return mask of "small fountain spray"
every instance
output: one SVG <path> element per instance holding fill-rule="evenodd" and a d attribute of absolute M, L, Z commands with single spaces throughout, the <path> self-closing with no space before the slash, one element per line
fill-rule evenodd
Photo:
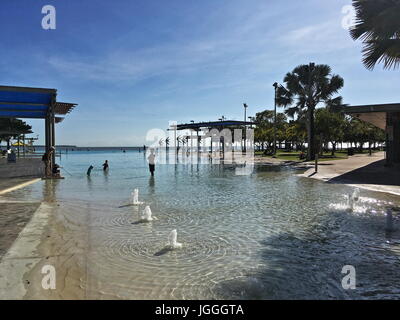
<path fill-rule="evenodd" d="M 168 237 L 169 245 L 171 249 L 175 249 L 182 248 L 182 243 L 178 243 L 177 240 L 177 233 L 176 229 L 175 229 L 171 231 Z"/>
<path fill-rule="evenodd" d="M 138 197 L 139 199 L 139 191 L 136 187 L 132 193 L 132 199 L 133 197 L 132 204 L 135 205 L 139 205 L 143 203 L 144 202 L 139 202 Z"/>
<path fill-rule="evenodd" d="M 357 202 L 359 200 L 360 192 L 359 188 L 355 188 L 355 189 L 352 196 L 355 202 Z"/>
<path fill-rule="evenodd" d="M 360 192 L 359 188 L 356 188 L 353 192 L 348 195 L 348 206 L 350 211 L 352 211 L 354 210 L 354 206 L 359 200 L 359 196 Z"/>
<path fill-rule="evenodd" d="M 155 217 L 153 218 L 152 216 L 152 212 L 149 206 L 146 206 L 142 213 L 141 217 L 141 221 L 148 222 L 153 221 Z"/>

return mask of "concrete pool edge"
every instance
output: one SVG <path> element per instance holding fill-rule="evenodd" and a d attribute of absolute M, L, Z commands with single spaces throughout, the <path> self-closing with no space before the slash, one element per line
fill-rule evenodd
<path fill-rule="evenodd" d="M 318 167 L 318 172 L 315 172 L 315 167 L 312 167 L 302 174 L 298 174 L 297 176 L 313 179 L 333 184 L 341 184 L 353 187 L 357 187 L 366 190 L 391 194 L 396 196 L 400 196 L 400 185 L 398 181 L 400 181 L 400 171 L 395 168 L 388 168 L 383 165 L 384 157 L 383 152 L 379 152 L 371 156 L 365 155 L 359 155 L 351 157 L 347 159 L 325 162 Z"/>
<path fill-rule="evenodd" d="M 41 180 L 40 178 L 33 178 L 25 182 L 21 183 L 18 184 L 11 187 L 10 187 L 0 190 L 0 195 L 1 195 L 17 190 L 25 187 L 37 182 Z"/>
<path fill-rule="evenodd" d="M 24 279 L 24 275 L 34 268 L 39 263 L 43 257 L 37 254 L 37 249 L 42 241 L 42 236 L 48 223 L 48 222 L 52 209 L 50 205 L 42 202 L 41 204 L 25 227 L 20 233 L 10 248 L 0 261 L 0 300 L 8 299 L 23 299 L 28 290 Z"/>

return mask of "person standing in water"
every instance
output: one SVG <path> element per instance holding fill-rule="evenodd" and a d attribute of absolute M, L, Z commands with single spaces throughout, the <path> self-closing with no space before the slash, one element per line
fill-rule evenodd
<path fill-rule="evenodd" d="M 94 167 L 91 165 L 90 166 L 87 171 L 87 176 L 90 176 L 91 172 Z"/>
<path fill-rule="evenodd" d="M 154 149 L 150 149 L 151 153 L 148 157 L 149 169 L 152 177 L 153 175 L 154 177 L 155 165 L 155 158 Z"/>
<path fill-rule="evenodd" d="M 107 171 L 109 169 L 108 160 L 105 160 L 105 163 L 103 165 L 103 171 Z"/>
<path fill-rule="evenodd" d="M 42 157 L 42 161 L 44 162 L 45 166 L 45 176 L 47 177 L 51 177 L 52 175 L 52 169 L 51 171 L 52 163 L 52 156 L 54 152 L 55 148 L 54 147 L 50 147 L 50 149 L 44 153 L 44 154 Z"/>

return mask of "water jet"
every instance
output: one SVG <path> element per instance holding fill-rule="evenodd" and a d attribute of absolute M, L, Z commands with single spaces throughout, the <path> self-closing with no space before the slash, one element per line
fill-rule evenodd
<path fill-rule="evenodd" d="M 168 237 L 169 245 L 170 248 L 173 249 L 177 249 L 182 247 L 182 243 L 177 242 L 177 233 L 176 229 L 175 229 L 171 231 Z"/>
<path fill-rule="evenodd" d="M 152 212 L 149 206 L 146 206 L 142 213 L 141 217 L 141 221 L 148 222 L 155 220 L 155 217 L 152 217 Z"/>
<path fill-rule="evenodd" d="M 136 187 L 132 193 L 132 204 L 134 205 L 138 205 L 143 204 L 143 202 L 139 202 L 138 197 L 139 199 L 139 191 Z"/>

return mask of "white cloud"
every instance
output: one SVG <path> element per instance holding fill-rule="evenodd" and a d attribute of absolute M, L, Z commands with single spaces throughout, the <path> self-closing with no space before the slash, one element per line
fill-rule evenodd
<path fill-rule="evenodd" d="M 342 49 L 354 47 L 355 43 L 351 38 L 347 30 L 343 29 L 341 25 L 341 21 L 338 19 L 334 19 L 327 22 L 300 27 L 290 31 L 282 38 L 281 43 L 285 46 L 297 51 L 299 53 L 323 53 L 344 50 Z"/>

